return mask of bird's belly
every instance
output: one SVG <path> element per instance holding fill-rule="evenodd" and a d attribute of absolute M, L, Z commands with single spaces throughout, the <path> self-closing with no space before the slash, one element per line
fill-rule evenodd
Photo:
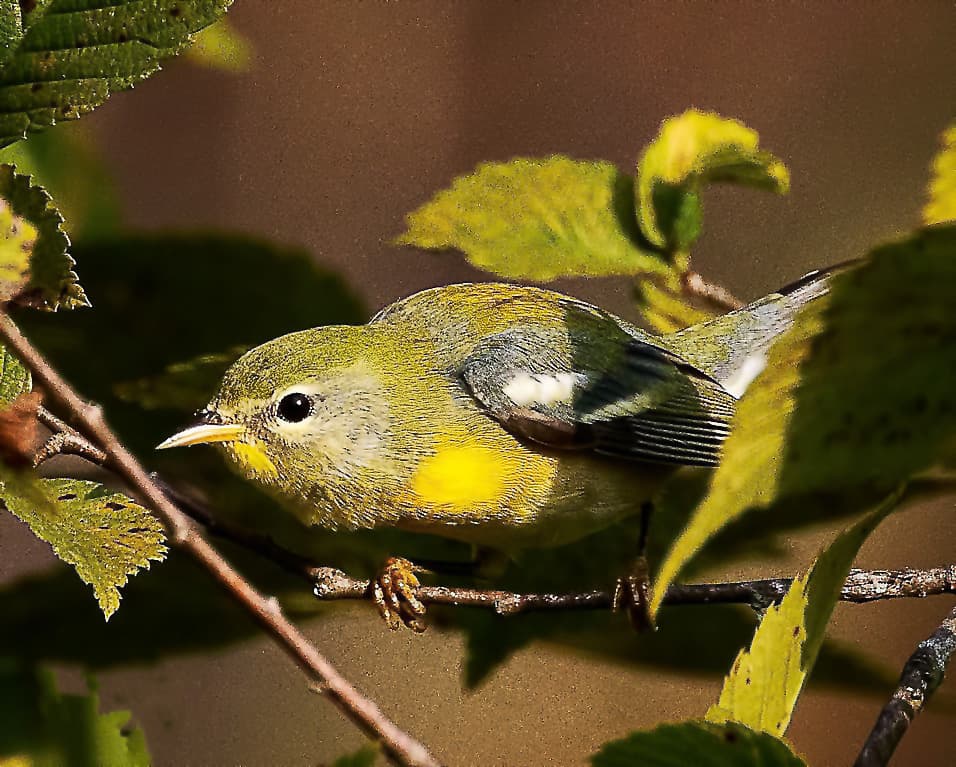
<path fill-rule="evenodd" d="M 610 460 L 589 454 L 561 453 L 552 455 L 534 454 L 533 461 L 544 462 L 536 467 L 523 467 L 522 478 L 509 493 L 503 493 L 490 504 L 483 498 L 472 504 L 458 507 L 435 505 L 418 501 L 419 505 L 402 516 L 398 526 L 504 550 L 558 546 L 578 539 L 604 528 L 625 517 L 639 512 L 643 504 L 655 495 L 668 473 L 657 466 Z M 464 474 L 459 477 L 463 497 L 474 491 L 471 483 L 487 488 L 487 477 L 470 477 Z M 449 497 L 456 491 L 446 488 Z"/>

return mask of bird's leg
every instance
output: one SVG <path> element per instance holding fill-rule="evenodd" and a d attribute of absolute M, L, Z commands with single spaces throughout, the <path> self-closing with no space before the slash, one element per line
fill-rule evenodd
<path fill-rule="evenodd" d="M 372 584 L 372 596 L 380 614 L 390 629 L 397 630 L 403 624 L 417 633 L 425 632 L 426 626 L 423 617 L 426 611 L 425 605 L 415 596 L 420 583 L 416 573 L 425 573 L 430 571 L 402 557 L 389 557 L 381 572 Z"/>
<path fill-rule="evenodd" d="M 640 515 L 640 529 L 638 545 L 639 555 L 629 573 L 617 580 L 612 601 L 612 607 L 615 611 L 626 610 L 630 621 L 635 630 L 642 632 L 653 627 L 649 611 L 649 598 L 650 580 L 649 567 L 645 553 L 650 519 L 653 509 L 653 504 L 648 502 L 642 505 Z"/>
<path fill-rule="evenodd" d="M 486 578 L 492 573 L 502 571 L 508 561 L 506 556 L 492 549 L 478 548 L 474 553 L 472 560 L 452 562 L 435 560 L 418 559 L 414 562 L 402 557 L 391 557 L 387 559 L 381 572 L 372 584 L 372 597 L 381 615 L 391 629 L 395 630 L 404 625 L 420 634 L 427 628 L 424 618 L 426 607 L 417 597 L 416 592 L 420 584 L 417 575 L 439 573 L 450 575 Z"/>

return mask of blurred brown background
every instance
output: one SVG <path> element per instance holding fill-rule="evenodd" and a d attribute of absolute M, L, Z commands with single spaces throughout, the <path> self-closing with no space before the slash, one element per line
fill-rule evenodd
<path fill-rule="evenodd" d="M 425 254 L 389 246 L 406 213 L 479 161 L 555 153 L 610 160 L 628 170 L 663 118 L 693 105 L 739 118 L 760 132 L 763 145 L 789 163 L 794 188 L 786 199 L 732 188 L 707 192 L 704 234 L 694 254 L 696 269 L 744 297 L 758 296 L 814 267 L 847 259 L 916 223 L 938 134 L 956 115 L 956 78 L 952 78 L 956 12 L 952 2 L 771 5 L 751 3 L 330 3 L 238 0 L 231 19 L 257 51 L 251 71 L 241 76 L 205 71 L 178 60 L 131 93 L 117 96 L 88 119 L 108 155 L 133 225 L 145 228 L 235 229 L 307 247 L 321 263 L 340 269 L 373 309 L 421 287 L 484 277 L 455 254 Z M 659 722 L 701 716 L 719 692 L 720 679 L 639 671 L 534 645 L 520 652 L 475 692 L 461 689 L 462 644 L 454 633 L 388 634 L 369 607 L 342 605 L 306 630 L 344 673 L 451 765 L 575 765 L 612 737 Z M 158 765 L 316 765 L 359 745 L 363 738 L 328 704 L 304 688 L 303 679 L 267 640 L 260 639 L 214 656 L 198 655 L 100 674 L 104 706 L 132 708 Z M 814 766 L 849 764 L 882 704 L 882 698 L 811 689 L 802 700 L 789 736 Z M 897 669 L 952 604 L 938 597 L 929 601 L 838 607 L 834 631 Z M 956 529 L 950 505 L 904 513 L 886 522 L 864 550 L 863 566 L 929 566 L 952 562 Z M 952 747 L 953 705 L 922 715 L 904 741 L 894 765 L 956 765 Z M 48 565 L 46 546 L 3 519 L 3 547 L 23 556 L 0 566 L 0 576 Z M 561 288 L 632 316 L 626 280 L 562 283 Z M 819 540 L 797 544 L 792 561 L 776 564 L 782 573 L 802 567 Z"/>

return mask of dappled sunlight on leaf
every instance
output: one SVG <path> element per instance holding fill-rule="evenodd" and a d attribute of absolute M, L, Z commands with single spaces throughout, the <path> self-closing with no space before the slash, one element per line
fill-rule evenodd
<path fill-rule="evenodd" d="M 248 71 L 253 57 L 253 49 L 249 40 L 235 28 L 226 16 L 196 34 L 192 44 L 185 52 L 184 58 L 195 64 L 208 68 L 227 72 L 238 73 Z"/>
<path fill-rule="evenodd" d="M 923 211 L 923 222 L 929 224 L 939 223 L 956 220 L 956 124 L 952 124 L 941 136 L 942 148 L 933 161 L 932 176 L 929 188 L 929 199 Z"/>
<path fill-rule="evenodd" d="M 33 184 L 29 176 L 21 175 L 8 163 L 0 166 L 0 238 L 0 300 L 52 311 L 61 308 L 74 308 L 90 305 L 73 269 L 75 262 L 68 253 L 70 241 L 62 227 L 63 219 L 44 189 Z"/>

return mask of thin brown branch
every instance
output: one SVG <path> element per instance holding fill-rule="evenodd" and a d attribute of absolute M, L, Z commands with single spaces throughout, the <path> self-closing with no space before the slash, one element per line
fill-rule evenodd
<path fill-rule="evenodd" d="M 283 569 L 309 583 L 317 597 L 322 600 L 371 599 L 373 583 L 367 579 L 356 578 L 336 568 L 317 565 L 310 560 L 277 544 L 270 537 L 219 522 L 202 504 L 182 494 L 154 474 L 154 480 L 180 508 L 214 535 L 237 544 L 273 562 Z M 504 590 L 422 584 L 415 593 L 419 600 L 427 604 L 489 608 L 502 615 L 548 610 L 587 609 L 609 609 L 613 603 L 613 591 L 597 590 L 573 593 L 518 593 Z M 855 603 L 904 598 L 917 598 L 956 593 L 956 564 L 924 570 L 909 568 L 890 570 L 851 569 L 840 593 L 840 600 Z M 764 608 L 782 599 L 793 581 L 789 577 L 738 582 L 672 585 L 665 594 L 664 603 L 670 605 L 709 604 L 743 604 Z"/>
<path fill-rule="evenodd" d="M 369 735 L 381 741 L 386 752 L 399 764 L 420 767 L 438 767 L 439 763 L 426 747 L 399 728 L 370 700 L 353 687 L 283 614 L 276 600 L 259 594 L 204 538 L 194 523 L 166 497 L 108 426 L 99 407 L 83 401 L 22 334 L 7 314 L 0 314 L 0 334 L 9 348 L 32 372 L 36 380 L 54 400 L 61 404 L 89 438 L 103 449 L 110 465 L 163 521 L 168 529 L 172 543 L 189 554 L 221 584 L 233 599 L 243 606 L 273 640 L 293 659 L 340 709 Z"/>
<path fill-rule="evenodd" d="M 885 767 L 917 714 L 921 711 L 943 680 L 948 662 L 956 651 L 956 607 L 932 635 L 920 643 L 903 668 L 899 683 L 890 700 L 883 708 L 853 767 Z"/>
<path fill-rule="evenodd" d="M 744 304 L 724 287 L 707 281 L 703 276 L 694 271 L 687 271 L 682 275 L 681 284 L 682 290 L 686 296 L 699 299 L 707 303 L 713 308 L 723 312 L 731 311 L 741 308 Z"/>
<path fill-rule="evenodd" d="M 432 604 L 489 608 L 502 615 L 545 610 L 590 609 L 608 609 L 612 606 L 613 592 L 601 590 L 562 594 L 550 593 L 519 593 L 503 590 L 421 585 L 415 593 L 422 602 Z M 851 570 L 839 597 L 843 601 L 858 603 L 888 599 L 922 597 L 944 594 L 956 594 L 956 565 L 923 571 L 910 569 L 896 570 Z M 766 607 L 781 600 L 791 585 L 792 579 L 779 578 L 727 583 L 676 584 L 669 587 L 664 598 L 665 605 L 711 604 L 745 604 L 757 607 Z M 313 583 L 316 596 L 324 600 L 369 598 L 370 581 L 352 577 L 334 567 L 294 566 L 290 570 Z"/>

